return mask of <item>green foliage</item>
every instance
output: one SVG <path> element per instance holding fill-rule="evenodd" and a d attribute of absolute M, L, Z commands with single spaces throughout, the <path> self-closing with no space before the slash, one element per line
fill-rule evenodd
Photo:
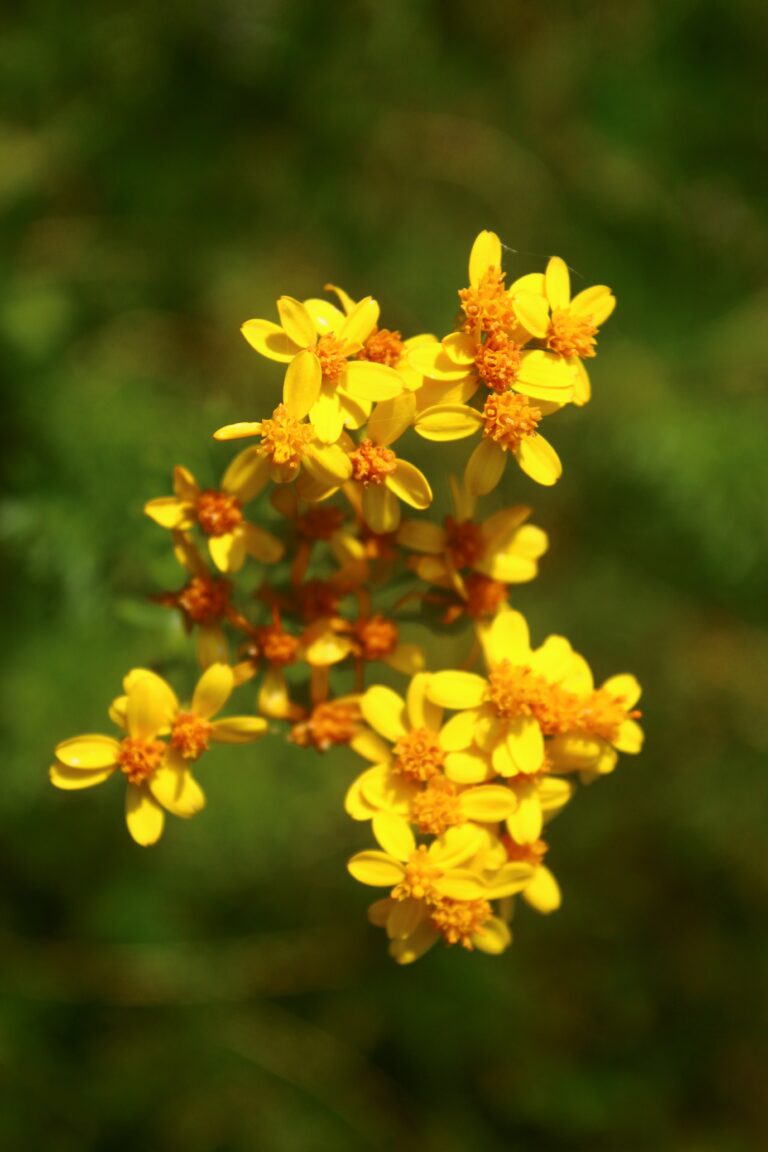
<path fill-rule="evenodd" d="M 314 4 L 310 0 L 67 6 L 42 0 L 4 21 L 2 51 L 0 342 L 7 384 L 2 425 L 4 645 L 0 1144 L 57 1151 L 362 1149 L 743 1152 L 766 1145 L 766 972 L 764 784 L 768 732 L 764 572 L 768 569 L 764 284 L 768 236 L 759 198 L 766 93 L 760 47 L 766 12 L 749 0 L 533 5 L 505 0 Z M 487 226 L 513 247 L 512 273 L 540 268 L 549 252 L 561 253 L 585 283 L 610 283 L 620 303 L 602 338 L 590 408 L 566 412 L 550 427 L 566 467 L 561 485 L 545 493 L 510 473 L 504 491 L 530 503 L 554 542 L 538 581 L 517 596 L 537 636 L 561 630 L 589 654 L 598 675 L 626 666 L 643 680 L 648 748 L 562 815 L 553 867 L 564 882 L 565 906 L 551 921 L 520 912 L 513 951 L 500 961 L 440 951 L 404 972 L 388 962 L 364 920 L 365 894 L 345 877 L 343 861 L 364 837 L 339 811 L 351 764 L 270 745 L 218 751 L 205 766 L 208 811 L 145 853 L 128 841 L 117 787 L 61 796 L 47 785 L 47 759 L 57 738 L 100 726 L 125 668 L 150 660 L 190 683 L 190 651 L 172 615 L 144 599 L 175 580 L 164 534 L 141 515 L 145 499 L 166 492 L 177 460 L 213 481 L 232 452 L 209 438 L 215 426 L 271 408 L 281 380 L 238 336 L 240 322 L 271 313 L 277 294 L 311 295 L 327 280 L 380 297 L 387 323 L 408 332 L 447 327 L 472 237 Z M 449 663 L 452 638 L 443 636 L 438 660 Z"/>

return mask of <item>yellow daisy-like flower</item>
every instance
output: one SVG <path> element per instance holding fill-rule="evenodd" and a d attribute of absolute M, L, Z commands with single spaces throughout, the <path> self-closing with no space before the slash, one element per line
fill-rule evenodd
<path fill-rule="evenodd" d="M 567 265 L 560 257 L 553 257 L 549 260 L 544 277 L 544 290 L 551 314 L 544 337 L 547 349 L 575 370 L 574 401 L 579 406 L 590 400 L 591 384 L 582 360 L 596 356 L 595 345 L 599 328 L 614 311 L 616 301 L 609 287 L 598 285 L 585 289 L 571 299 L 570 277 Z"/>
<path fill-rule="evenodd" d="M 283 295 L 277 302 L 281 325 L 264 320 L 249 320 L 241 327 L 245 338 L 262 356 L 289 364 L 284 385 L 284 401 L 293 415 L 301 418 L 307 414 L 321 441 L 335 444 L 344 426 L 357 429 L 366 421 L 373 402 L 394 398 L 407 388 L 404 379 L 388 363 L 367 358 L 355 359 L 375 332 L 380 307 L 370 296 L 359 301 L 346 316 L 325 301 L 300 301 Z"/>
<path fill-rule="evenodd" d="M 488 899 L 458 900 L 445 897 L 431 903 L 413 900 L 405 904 L 389 896 L 373 903 L 368 910 L 369 921 L 375 926 L 385 928 L 390 939 L 389 954 L 397 963 L 404 965 L 416 961 L 441 939 L 449 946 L 458 944 L 470 951 L 476 950 L 491 955 L 499 955 L 510 946 L 512 938 L 508 925 L 499 917 L 495 915 Z"/>
<path fill-rule="evenodd" d="M 214 663 L 220 662 L 227 663 L 229 659 L 228 641 L 223 626 L 224 620 L 231 620 L 236 614 L 232 602 L 232 583 L 227 579 L 211 575 L 196 546 L 187 534 L 179 531 L 173 533 L 174 541 L 174 552 L 178 561 L 189 572 L 189 578 L 183 587 L 175 592 L 162 593 L 151 597 L 155 602 L 180 611 L 186 631 L 194 631 L 198 663 L 203 669 Z"/>
<path fill-rule="evenodd" d="M 552 760 L 554 770 L 560 772 L 579 771 L 582 782 L 587 783 L 614 770 L 620 753 L 637 754 L 642 750 L 644 735 L 638 721 L 641 713 L 634 708 L 641 696 L 641 687 L 633 675 L 625 673 L 610 677 L 599 688 L 595 688 L 591 671 L 582 657 L 577 657 L 567 681 L 568 688 L 576 695 L 577 702 L 569 719 L 548 743 L 547 751 Z"/>
<path fill-rule="evenodd" d="M 182 709 L 172 688 L 162 678 L 145 669 L 133 669 L 124 680 L 125 695 L 117 698 L 110 707 L 110 717 L 127 734 L 120 740 L 101 734 L 88 734 L 63 741 L 55 749 L 55 762 L 50 769 L 50 780 L 59 789 L 74 790 L 98 785 L 120 770 L 127 779 L 125 818 L 131 837 L 141 845 L 153 844 L 162 836 L 166 811 L 187 819 L 203 809 L 206 799 L 190 768 L 212 742 L 243 743 L 258 739 L 266 730 L 265 720 L 251 716 L 232 717 L 215 721 L 213 717 L 227 701 L 235 682 L 231 667 L 218 663 L 208 668 L 198 682 L 189 709 Z"/>
<path fill-rule="evenodd" d="M 206 538 L 211 559 L 219 570 L 228 573 L 238 572 L 248 554 L 263 563 L 271 564 L 281 560 L 284 551 L 282 543 L 270 533 L 245 519 L 243 507 L 263 489 L 269 478 L 267 462 L 258 449 L 249 448 L 234 458 L 226 470 L 218 489 L 202 489 L 188 469 L 178 466 L 174 469 L 174 496 L 152 499 L 145 506 L 145 513 L 163 528 L 183 532 L 197 526 Z"/>
<path fill-rule="evenodd" d="M 520 893 L 521 897 L 533 908 L 541 914 L 550 914 L 560 907 L 562 900 L 560 887 L 553 873 L 542 861 L 549 850 L 547 843 L 539 838 L 535 842 L 517 843 L 513 837 L 507 837 L 505 841 L 506 852 L 509 860 L 516 863 L 522 862 L 531 865 L 533 874 Z M 509 897 L 510 905 L 507 909 L 511 915 L 511 902 L 515 897 Z"/>

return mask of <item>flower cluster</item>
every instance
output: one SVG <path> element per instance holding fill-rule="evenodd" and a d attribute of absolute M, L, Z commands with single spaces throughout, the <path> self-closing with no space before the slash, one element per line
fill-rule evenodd
<path fill-rule="evenodd" d="M 512 586 L 534 580 L 549 541 L 525 504 L 480 506 L 498 486 L 510 455 L 532 481 L 551 486 L 562 474 L 560 458 L 542 431 L 543 422 L 569 404 L 584 406 L 591 395 L 584 360 L 594 357 L 597 333 L 616 303 L 604 285 L 571 296 L 568 269 L 559 257 L 506 285 L 499 236 L 483 231 L 474 243 L 454 329 L 441 339 L 424 333 L 408 337 L 381 324 L 379 304 L 328 285 L 331 298 L 278 299 L 277 320 L 249 319 L 241 331 L 257 354 L 284 367 L 282 395 L 270 415 L 227 425 L 213 434 L 218 441 L 251 440 L 229 463 L 217 485 L 204 488 L 185 466 L 175 467 L 171 495 L 149 499 L 145 513 L 168 534 L 184 583 L 153 597 L 194 633 L 201 676 L 188 707 L 155 671 L 131 670 L 109 713 L 120 735 L 84 735 L 59 743 L 49 775 L 59 789 L 87 788 L 120 773 L 126 777 L 126 820 L 133 839 L 146 846 L 161 837 L 166 812 L 189 818 L 204 808 L 204 795 L 192 769 L 212 742 L 245 743 L 271 732 L 320 754 L 342 746 L 368 763 L 346 792 L 346 811 L 354 821 L 369 822 L 376 847 L 355 853 L 348 865 L 354 879 L 388 893 L 370 907 L 370 921 L 386 929 L 391 955 L 401 964 L 417 959 L 437 940 L 497 955 L 509 945 L 512 903 L 516 894 L 543 913 L 560 905 L 560 887 L 546 864 L 545 826 L 583 784 L 612 771 L 620 754 L 640 751 L 639 686 L 631 675 L 614 676 L 596 688 L 589 665 L 562 636 L 550 636 L 533 649 L 525 619 L 509 602 Z M 410 458 L 419 438 L 431 442 L 431 481 L 443 480 L 443 443 L 475 438 L 460 475 L 446 477 L 452 507 L 442 519 L 431 515 L 433 484 Z M 468 639 L 463 668 L 440 668 L 439 639 L 448 632 Z M 251 714 L 214 720 L 233 690 L 251 684 Z M 439 638 L 434 652 L 412 640 L 416 624 Z M 400 694 L 380 681 L 404 679 Z"/>

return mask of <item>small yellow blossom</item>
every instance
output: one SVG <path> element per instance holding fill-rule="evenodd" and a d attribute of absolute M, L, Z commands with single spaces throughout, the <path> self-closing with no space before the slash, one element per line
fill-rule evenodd
<path fill-rule="evenodd" d="M 560 257 L 553 257 L 549 260 L 544 277 L 544 289 L 550 312 L 545 339 L 548 350 L 575 370 L 574 401 L 577 405 L 583 405 L 590 399 L 591 387 L 583 359 L 594 357 L 596 340 L 599 328 L 612 314 L 616 301 L 610 289 L 602 284 L 585 289 L 571 300 L 570 277 L 567 265 Z"/>

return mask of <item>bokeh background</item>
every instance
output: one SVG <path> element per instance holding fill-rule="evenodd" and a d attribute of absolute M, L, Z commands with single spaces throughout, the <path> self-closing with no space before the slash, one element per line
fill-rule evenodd
<path fill-rule="evenodd" d="M 353 1149 L 747 1152 L 768 1146 L 766 763 L 768 749 L 766 284 L 765 151 L 765 6 L 749 0 L 606 0 L 538 5 L 500 0 L 345 0 L 326 6 L 307 0 L 136 0 L 129 6 L 39 0 L 2 18 L 0 130 L 3 618 L 0 891 L 0 1143 L 5 1148 L 291 1152 Z M 367 893 L 346 877 L 343 860 L 362 838 L 339 805 L 356 763 L 263 745 L 211 754 L 202 770 L 210 807 L 190 824 L 171 821 L 160 846 L 143 852 L 125 834 L 118 786 L 65 796 L 50 789 L 45 771 L 56 739 L 104 725 L 104 710 L 127 666 L 149 662 L 189 684 L 191 653 L 175 621 L 146 597 L 176 582 L 164 534 L 141 515 L 145 499 L 166 492 L 175 461 L 214 481 L 231 451 L 209 440 L 213 427 L 272 407 L 280 370 L 260 361 L 237 333 L 244 318 L 271 315 L 277 294 L 315 295 L 327 279 L 380 298 L 388 325 L 410 332 L 449 327 L 471 240 L 485 226 L 503 235 L 512 273 L 538 269 L 552 251 L 566 257 L 579 284 L 610 283 L 620 303 L 602 337 L 590 408 L 563 413 L 553 435 L 567 468 L 560 486 L 545 492 L 515 475 L 507 491 L 531 502 L 553 541 L 539 580 L 516 597 L 537 635 L 565 631 L 601 675 L 632 668 L 645 683 L 646 752 L 576 800 L 555 825 L 550 859 L 566 891 L 562 912 L 548 919 L 522 912 L 511 952 L 500 960 L 440 949 L 407 971 L 392 965 L 364 915 Z"/>

